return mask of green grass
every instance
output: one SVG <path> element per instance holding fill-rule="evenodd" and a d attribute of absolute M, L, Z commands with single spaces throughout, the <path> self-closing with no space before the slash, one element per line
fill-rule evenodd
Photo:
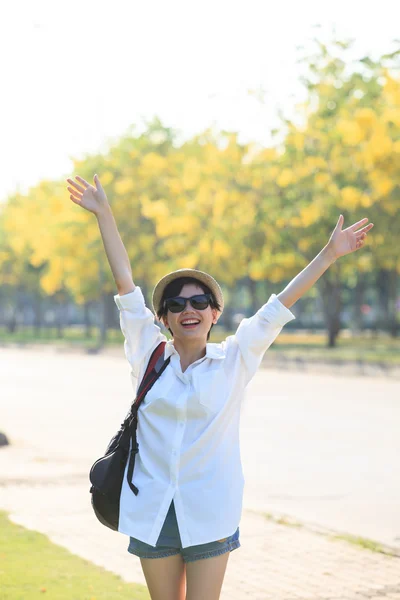
<path fill-rule="evenodd" d="M 329 536 L 330 539 L 335 540 L 343 540 L 354 545 L 367 549 L 371 551 L 384 554 L 390 556 L 397 556 L 394 552 L 392 553 L 377 542 L 373 540 L 366 538 L 358 536 L 347 534 L 342 534 L 340 535 L 333 535 Z"/>
<path fill-rule="evenodd" d="M 311 361 L 333 361 L 337 362 L 358 361 L 369 363 L 378 363 L 389 366 L 400 366 L 400 339 L 395 339 L 383 333 L 378 334 L 374 339 L 369 331 L 353 337 L 344 329 L 337 339 L 336 348 L 327 348 L 327 336 L 326 332 L 311 333 L 300 331 L 287 332 L 283 330 L 268 350 L 266 360 L 283 356 L 288 359 Z M 97 346 L 99 337 L 98 328 L 93 328 L 93 338 L 86 338 L 83 327 L 70 327 L 65 329 L 63 338 L 57 337 L 57 329 L 42 330 L 40 336 L 37 336 L 33 327 L 26 327 L 19 330 L 14 334 L 9 334 L 4 327 L 0 327 L 0 344 L 14 343 L 55 344 L 61 347 L 80 347 L 85 349 Z M 108 330 L 106 346 L 123 346 L 123 337 L 121 331 L 117 330 Z M 232 335 L 235 331 L 227 331 L 217 326 L 211 331 L 210 342 L 218 343 L 225 339 L 228 335 Z"/>
<path fill-rule="evenodd" d="M 0 600 L 33 600 L 46 598 L 52 600 L 149 600 L 150 596 L 146 587 L 139 584 L 126 583 L 118 576 L 74 555 L 67 550 L 53 543 L 43 534 L 29 530 L 13 523 L 9 520 L 5 511 L 0 511 Z"/>

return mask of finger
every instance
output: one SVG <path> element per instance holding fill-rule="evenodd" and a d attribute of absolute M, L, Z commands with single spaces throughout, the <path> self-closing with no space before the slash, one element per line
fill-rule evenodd
<path fill-rule="evenodd" d="M 357 235 L 361 234 L 366 233 L 371 230 L 374 225 L 372 222 L 365 227 L 354 233 L 358 234 Z"/>
<path fill-rule="evenodd" d="M 90 184 L 86 181 L 86 180 L 79 176 L 76 176 L 76 180 L 77 178 L 85 187 L 89 187 L 92 185 Z"/>
<path fill-rule="evenodd" d="M 67 181 L 77 189 L 81 192 L 83 193 L 86 190 L 83 187 L 78 184 L 73 180 L 68 178 Z"/>
<path fill-rule="evenodd" d="M 72 188 L 68 186 L 67 188 L 73 195 L 79 199 L 81 199 L 82 195 L 82 194 Z"/>
<path fill-rule="evenodd" d="M 351 229 L 349 230 L 356 231 L 354 230 L 362 224 L 365 224 L 366 221 L 368 221 L 368 218 L 365 218 L 357 222 L 348 228 Z"/>

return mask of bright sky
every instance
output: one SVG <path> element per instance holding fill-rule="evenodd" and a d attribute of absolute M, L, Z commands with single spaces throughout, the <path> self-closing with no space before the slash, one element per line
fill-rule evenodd
<path fill-rule="evenodd" d="M 0 42 L 2 85 L 0 125 L 0 163 L 3 168 L 0 183 L 0 201 L 18 188 L 23 193 L 42 179 L 74 176 L 71 158 L 105 149 L 109 140 L 125 133 L 133 123 L 141 132 L 143 120 L 159 116 L 165 125 L 179 130 L 183 140 L 209 127 L 238 131 L 242 142 L 253 140 L 267 144 L 270 140 L 269 130 L 277 125 L 276 111 L 280 106 L 288 117 L 295 104 L 303 99 L 305 93 L 298 79 L 302 69 L 296 62 L 302 54 L 297 46 L 313 49 L 312 39 L 330 40 L 333 26 L 341 38 L 354 38 L 354 59 L 369 54 L 374 57 L 394 50 L 400 22 L 400 2 L 385 0 L 370 5 L 363 0 L 336 0 L 330 3 L 319 0 L 282 0 L 275 2 L 264 0 L 47 0 L 11 0 L 2 11 L 0 26 Z M 265 90 L 265 105 L 261 105 L 246 91 L 260 88 Z"/>

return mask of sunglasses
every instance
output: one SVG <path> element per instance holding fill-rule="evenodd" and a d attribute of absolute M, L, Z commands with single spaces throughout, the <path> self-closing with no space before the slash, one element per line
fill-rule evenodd
<path fill-rule="evenodd" d="M 181 312 L 185 309 L 187 300 L 189 301 L 192 307 L 197 310 L 203 310 L 207 308 L 211 302 L 211 294 L 203 294 L 195 295 L 189 298 L 181 297 L 168 298 L 164 302 L 164 307 L 171 311 L 173 313 L 177 313 Z"/>

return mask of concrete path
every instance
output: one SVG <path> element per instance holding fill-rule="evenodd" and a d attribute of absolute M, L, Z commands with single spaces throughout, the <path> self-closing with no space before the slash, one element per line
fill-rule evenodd
<path fill-rule="evenodd" d="M 241 547 L 231 554 L 221 598 L 237 600 L 245 598 L 287 600 L 294 598 L 313 599 L 400 598 L 400 495 L 398 471 L 400 440 L 397 434 L 400 412 L 400 382 L 369 378 L 339 377 L 275 371 L 259 370 L 251 383 L 243 406 L 241 431 L 243 467 L 246 481 L 243 516 L 240 525 Z M 139 559 L 127 552 L 129 537 L 107 529 L 98 522 L 90 505 L 88 472 L 93 461 L 104 453 L 106 444 L 128 409 L 132 396 L 128 362 L 122 356 L 57 353 L 44 349 L 39 351 L 0 349 L 0 427 L 11 439 L 12 447 L 0 449 L 0 508 L 9 510 L 13 521 L 46 534 L 50 539 L 77 554 L 120 575 L 126 580 L 145 584 Z M 383 544 L 381 553 L 332 537 L 331 529 L 372 538 Z M 56 430 L 52 428 L 56 414 L 60 424 Z M 95 428 L 91 419 L 97 413 Z"/>

